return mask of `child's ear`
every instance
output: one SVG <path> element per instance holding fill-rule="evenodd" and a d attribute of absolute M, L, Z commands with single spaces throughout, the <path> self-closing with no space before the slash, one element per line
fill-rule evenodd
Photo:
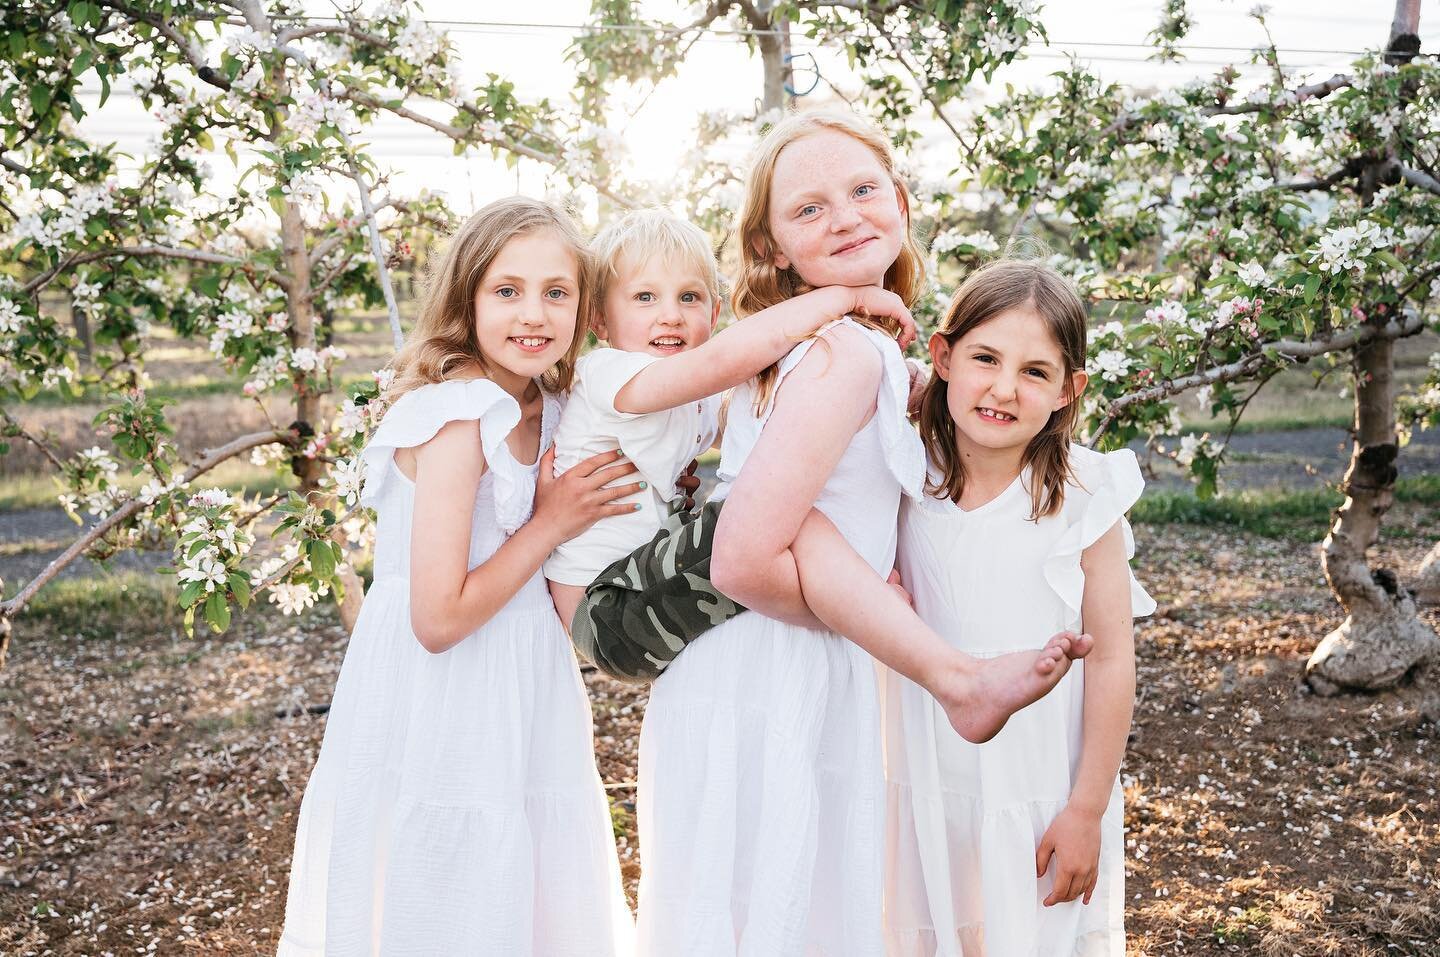
<path fill-rule="evenodd" d="M 769 262 L 778 269 L 782 271 L 787 270 L 790 265 L 789 261 L 783 254 L 778 251 L 771 252 L 769 243 L 761 236 L 756 236 L 751 242 L 752 248 L 758 258 Z"/>
<path fill-rule="evenodd" d="M 721 300 L 717 298 L 714 303 L 712 308 L 711 331 L 713 332 L 717 325 L 722 306 Z"/>
<path fill-rule="evenodd" d="M 608 341 L 608 335 L 604 317 L 598 310 L 592 317 L 590 328 L 591 330 L 599 340 Z"/>
<path fill-rule="evenodd" d="M 1088 385 L 1088 373 L 1079 369 L 1070 376 L 1070 388 L 1059 397 L 1053 411 L 1058 411 L 1078 399 Z"/>
<path fill-rule="evenodd" d="M 949 368 L 952 352 L 951 345 L 942 333 L 936 332 L 929 339 L 928 346 L 932 361 L 932 366 L 936 375 L 941 379 L 948 382 L 949 376 Z"/>

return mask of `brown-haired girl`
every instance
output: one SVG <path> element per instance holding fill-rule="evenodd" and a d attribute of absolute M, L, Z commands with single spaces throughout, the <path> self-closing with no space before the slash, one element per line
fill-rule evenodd
<path fill-rule="evenodd" d="M 611 503 L 640 489 L 639 483 L 608 484 L 635 469 L 604 452 L 554 479 L 547 448 L 585 331 L 590 275 L 586 246 L 567 215 L 549 204 L 516 196 L 484 207 L 459 229 L 430 279 L 416 327 L 394 362 L 396 398 L 362 455 L 366 471 L 362 503 L 378 512 L 374 575 L 340 672 L 320 754 L 301 804 L 280 955 L 429 953 L 438 954 L 628 955 L 634 933 L 621 885 L 609 811 L 593 757 L 591 713 L 570 645 L 538 570 L 553 548 L 603 516 L 639 507 Z"/>
<path fill-rule="evenodd" d="M 894 561 L 897 510 L 902 493 L 921 494 L 924 450 L 904 417 L 909 378 L 889 324 L 849 318 L 831 323 L 732 395 L 719 472 L 725 504 L 716 527 L 710 573 L 719 591 L 751 609 L 697 637 L 654 682 L 641 735 L 638 814 L 644 858 L 640 892 L 639 947 L 645 955 L 875 955 L 883 952 L 882 889 L 885 796 L 874 653 L 936 694 L 960 731 L 983 741 L 1015 711 L 1051 689 L 1068 665 L 1071 639 L 1059 636 L 1044 648 L 977 663 L 932 634 L 885 581 Z M 764 139 L 749 179 L 739 236 L 743 271 L 735 293 L 736 312 L 745 317 L 823 286 L 882 286 L 909 304 L 923 285 L 922 259 L 909 233 L 907 194 L 883 135 L 848 113 L 797 114 L 780 122 Z"/>
<path fill-rule="evenodd" d="M 1051 694 L 1015 716 L 986 744 L 972 744 L 954 735 L 929 696 L 895 674 L 886 675 L 886 772 L 889 788 L 886 921 L 888 954 L 903 957 L 1006 955 L 1120 957 L 1124 955 L 1122 807 L 1117 775 L 1130 727 L 1135 682 L 1131 616 L 1153 612 L 1154 604 L 1128 570 L 1135 547 L 1124 514 L 1141 493 L 1143 481 L 1132 451 L 1098 453 L 1071 443 L 1086 378 L 1086 310 L 1072 285 L 1039 261 L 1001 260 L 979 269 L 963 283 L 929 344 L 935 372 L 923 396 L 919 422 L 930 465 L 925 496 L 902 506 L 897 565 L 923 620 L 961 649 L 983 660 L 1034 646 L 1035 635 L 1082 627 L 1094 638 L 1093 650 L 1070 670 Z"/>

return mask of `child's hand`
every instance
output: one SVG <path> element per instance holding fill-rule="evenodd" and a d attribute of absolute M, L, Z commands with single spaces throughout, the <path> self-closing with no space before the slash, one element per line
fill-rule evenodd
<path fill-rule="evenodd" d="M 902 351 L 914 342 L 918 336 L 916 324 L 909 310 L 897 295 L 878 286 L 844 287 L 852 296 L 849 307 L 843 311 L 873 318 L 890 318 L 898 322 L 900 326 L 897 341 Z"/>
<path fill-rule="evenodd" d="M 694 495 L 701 485 L 701 480 L 695 473 L 698 467 L 698 459 L 691 462 L 681 474 L 676 483 L 677 489 L 684 493 L 683 507 L 685 511 L 693 510 L 695 504 Z"/>
<path fill-rule="evenodd" d="M 909 375 L 910 385 L 907 400 L 907 416 L 914 420 L 919 414 L 922 400 L 931 376 L 930 370 L 921 362 L 912 358 L 906 358 L 905 362 Z"/>
<path fill-rule="evenodd" d="M 1098 879 L 1098 863 L 1100 844 L 1100 815 L 1067 805 L 1052 822 L 1042 838 L 1036 856 L 1037 879 L 1045 874 L 1053 856 L 1055 871 L 1052 892 L 1043 902 L 1047 907 L 1083 896 L 1083 903 L 1089 904 Z"/>
<path fill-rule="evenodd" d="M 893 569 L 887 579 L 887 584 L 900 595 L 907 605 L 913 608 L 914 606 L 913 598 L 903 585 L 898 569 Z"/>
<path fill-rule="evenodd" d="M 620 462 L 622 454 L 619 449 L 600 453 L 583 460 L 558 477 L 553 475 L 554 447 L 541 458 L 535 496 L 534 514 L 531 520 L 549 532 L 555 545 L 575 537 L 603 517 L 629 513 L 641 508 L 637 503 L 614 504 L 616 500 L 642 490 L 647 486 L 643 481 L 605 488 L 619 477 L 635 473 L 638 468 L 629 461 Z"/>

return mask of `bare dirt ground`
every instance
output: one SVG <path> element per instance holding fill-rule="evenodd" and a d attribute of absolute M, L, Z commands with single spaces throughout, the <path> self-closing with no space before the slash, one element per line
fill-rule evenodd
<path fill-rule="evenodd" d="M 1313 548 L 1200 526 L 1138 526 L 1142 574 L 1162 608 L 1137 628 L 1141 695 L 1125 771 L 1130 955 L 1440 955 L 1440 714 L 1434 693 L 1417 687 L 1385 695 L 1322 700 L 1296 690 L 1300 666 L 1316 640 L 1340 619 L 1322 582 Z M 269 611 L 249 613 L 226 636 L 185 639 L 162 592 L 134 575 L 86 589 L 76 585 L 18 624 L 7 670 L 0 677 L 0 954 L 272 954 L 281 923 L 295 815 L 326 721 L 302 708 L 329 700 L 346 640 L 328 612 L 298 623 Z M 645 694 L 590 674 L 599 767 L 615 803 L 618 845 L 632 894 L 639 866 L 632 805 L 638 732 Z M 1390 539 L 1377 557 L 1412 576 L 1429 535 Z M 1400 504 L 1386 527 L 1434 527 L 1435 508 Z"/>

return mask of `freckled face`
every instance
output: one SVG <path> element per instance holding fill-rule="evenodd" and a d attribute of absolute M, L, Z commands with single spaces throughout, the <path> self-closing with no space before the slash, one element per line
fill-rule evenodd
<path fill-rule="evenodd" d="M 779 269 L 793 268 L 810 286 L 882 284 L 886 272 L 898 258 L 908 224 L 908 216 L 899 191 L 874 151 L 847 133 L 823 129 L 790 143 L 777 155 L 769 197 L 768 225 L 777 249 L 772 251 L 772 261 Z"/>
<path fill-rule="evenodd" d="M 632 352 L 643 352 L 661 357 L 680 353 L 708 341 L 718 318 L 719 302 L 712 299 L 704 277 L 685 265 L 660 257 L 654 257 L 636 265 L 623 259 L 618 263 L 617 276 L 606 291 L 602 315 L 595 332 L 615 348 Z"/>
<path fill-rule="evenodd" d="M 550 369 L 566 353 L 575 335 L 580 291 L 578 265 L 573 251 L 561 237 L 545 229 L 515 237 L 503 246 L 480 281 L 475 298 L 476 338 L 496 380 L 507 374 L 515 382 L 536 378 Z"/>
<path fill-rule="evenodd" d="M 1045 428 L 1052 413 L 1064 407 L 1084 390 L 1088 377 L 1082 370 L 1065 377 L 1063 354 L 1044 320 L 1029 303 L 1005 311 L 977 326 L 951 345 L 938 333 L 931 337 L 930 348 L 936 374 L 947 382 L 947 408 L 955 425 L 957 445 L 962 454 L 981 450 L 1022 452 L 1033 438 Z"/>

